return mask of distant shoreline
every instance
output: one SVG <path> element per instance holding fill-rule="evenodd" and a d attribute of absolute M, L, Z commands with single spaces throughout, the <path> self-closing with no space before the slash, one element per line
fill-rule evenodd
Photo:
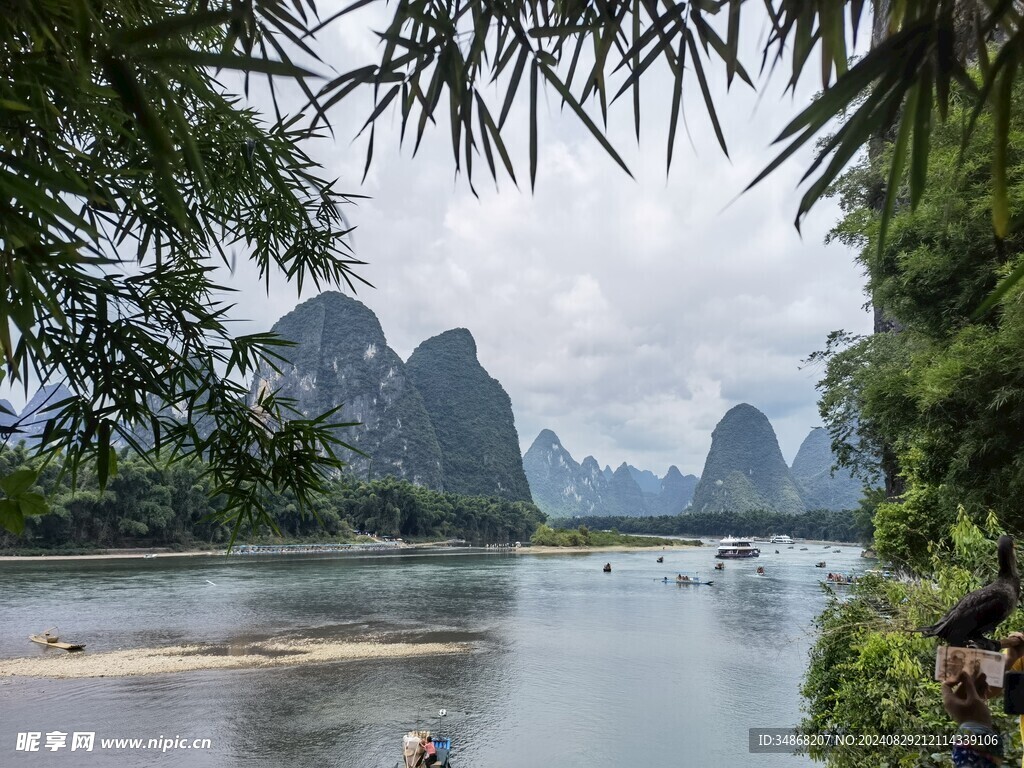
<path fill-rule="evenodd" d="M 474 547 L 470 548 L 446 547 L 433 543 L 405 544 L 396 546 L 390 552 L 370 551 L 345 553 L 364 557 L 385 556 L 401 552 L 406 553 L 418 550 L 450 551 L 455 553 L 469 551 L 480 554 L 514 554 L 521 555 L 580 554 L 598 552 L 647 552 L 684 549 L 698 549 L 701 545 L 691 544 L 689 540 L 661 546 L 647 546 L 625 545 L 560 547 L 554 546 L 533 546 L 494 548 Z M 0 562 L 45 562 L 132 559 L 148 559 L 192 557 L 226 557 L 223 551 L 197 550 L 178 552 L 140 552 L 136 550 L 123 552 L 111 551 L 93 554 L 80 555 L 0 555 Z M 865 545 L 852 542 L 827 542 L 823 540 L 800 540 L 799 543 L 824 544 L 831 546 L 855 547 L 863 549 Z M 234 559 L 259 560 L 280 557 L 273 555 L 230 556 Z M 312 553 L 296 553 L 288 556 L 302 557 Z M 146 558 L 146 554 L 153 554 L 154 558 Z"/>
<path fill-rule="evenodd" d="M 224 556 L 223 551 L 199 550 L 172 552 L 141 553 L 137 551 L 116 552 L 112 551 L 93 554 L 63 555 L 0 555 L 0 562 L 29 561 L 63 561 L 86 560 L 125 559 L 143 559 L 150 554 L 160 558 L 177 557 Z"/>
<path fill-rule="evenodd" d="M 517 554 L 572 554 L 598 552 L 658 552 L 685 548 L 696 549 L 701 545 L 679 542 L 679 543 L 657 546 L 618 545 L 598 546 L 559 547 L 555 546 L 534 546 L 517 548 L 505 550 Z"/>
<path fill-rule="evenodd" d="M 377 550 L 345 552 L 344 555 L 374 556 L 419 550 L 438 550 L 458 552 L 468 549 L 480 554 L 575 554 L 589 552 L 626 552 L 659 551 L 663 549 L 696 548 L 696 544 L 680 543 L 662 546 L 611 545 L 607 546 L 573 547 L 538 546 L 510 547 L 496 549 L 444 547 L 429 543 L 397 545 L 391 551 L 383 552 Z M 142 559 L 153 559 L 191 557 L 228 557 L 223 551 L 193 550 L 195 551 L 142 553 L 137 551 L 71 555 L 0 555 L 0 562 L 43 562 Z M 239 560 L 259 560 L 284 556 L 302 557 L 311 554 L 325 555 L 329 553 L 303 553 L 291 555 L 239 555 L 230 557 Z"/>

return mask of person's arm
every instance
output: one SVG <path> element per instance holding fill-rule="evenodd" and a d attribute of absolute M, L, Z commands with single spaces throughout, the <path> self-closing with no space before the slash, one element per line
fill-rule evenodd
<path fill-rule="evenodd" d="M 958 724 L 957 735 L 965 738 L 968 743 L 954 746 L 952 750 L 953 763 L 959 768 L 988 768 L 1002 765 L 1002 739 L 993 726 L 990 711 L 986 701 L 979 692 L 974 680 L 966 671 L 962 671 L 954 683 L 945 682 L 942 686 L 943 704 L 950 717 Z"/>
<path fill-rule="evenodd" d="M 1015 632 L 1005 637 L 1000 639 L 1000 644 L 1005 650 L 1005 667 L 1006 671 L 1010 671 L 1014 666 L 1024 655 L 1024 633 L 1019 632 Z"/>

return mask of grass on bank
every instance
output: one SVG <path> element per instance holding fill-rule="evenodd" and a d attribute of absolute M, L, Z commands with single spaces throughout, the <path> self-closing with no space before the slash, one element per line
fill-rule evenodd
<path fill-rule="evenodd" d="M 542 523 L 531 538 L 531 543 L 536 546 L 569 547 L 592 547 L 625 546 L 651 547 L 685 545 L 700 546 L 701 542 L 697 540 L 682 540 L 621 534 L 617 530 L 603 531 L 592 531 L 582 525 L 575 529 L 554 529 Z"/>

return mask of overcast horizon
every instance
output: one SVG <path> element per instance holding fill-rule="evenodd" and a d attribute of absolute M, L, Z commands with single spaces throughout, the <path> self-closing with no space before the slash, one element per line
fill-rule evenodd
<path fill-rule="evenodd" d="M 520 97 L 504 130 L 520 184 L 518 189 L 503 175 L 495 185 L 482 158 L 474 164 L 475 198 L 464 176 L 455 177 L 447 124 L 429 128 L 417 157 L 399 147 L 397 118 L 378 123 L 373 163 L 361 186 L 366 136 L 350 142 L 370 110 L 345 103 L 331 113 L 336 140 L 320 139 L 309 150 L 341 190 L 372 197 L 348 208 L 357 256 L 369 263 L 358 272 L 376 288 L 360 288 L 355 296 L 376 312 L 391 347 L 405 360 L 419 342 L 453 327 L 466 327 L 476 339 L 479 361 L 511 397 L 522 452 L 544 428 L 553 430 L 577 461 L 590 454 L 614 469 L 624 461 L 662 476 L 672 463 L 685 474 L 701 474 L 714 427 L 728 409 L 744 401 L 766 413 L 788 464 L 811 428 L 820 425 L 814 384 L 822 371 L 799 368 L 833 329 L 870 333 L 861 273 L 849 249 L 823 240 L 840 215 L 835 200 L 821 201 L 802 224 L 802 238 L 792 224 L 803 189 L 796 188 L 811 153 L 799 152 L 753 191 L 739 194 L 777 152 L 769 143 L 812 97 L 819 84 L 808 75 L 793 97 L 782 95 L 782 78 L 776 78 L 757 95 L 740 83 L 726 96 L 721 68 L 714 68 L 711 83 L 732 159 L 720 151 L 695 82 L 687 82 L 684 100 L 690 139 L 680 129 L 670 175 L 664 173 L 671 78 L 661 71 L 641 80 L 643 125 L 638 149 L 627 98 L 610 113 L 608 136 L 636 177 L 631 180 L 551 93 L 542 98 L 536 191 L 529 192 L 526 100 Z M 240 253 L 238 271 L 224 280 L 234 288 L 239 334 L 266 330 L 295 304 L 316 294 L 308 289 L 300 296 L 278 276 L 271 280 L 270 296 Z M 318 34 L 319 48 L 339 72 L 368 61 L 378 49 L 369 28 L 383 28 L 382 5 L 357 11 Z M 749 39 L 745 61 L 753 67 L 760 61 L 755 39 Z M 4 388 L 17 407 L 24 397 Z"/>

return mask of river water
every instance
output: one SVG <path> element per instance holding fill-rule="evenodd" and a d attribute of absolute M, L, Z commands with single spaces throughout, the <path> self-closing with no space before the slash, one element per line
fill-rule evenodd
<path fill-rule="evenodd" d="M 372 635 L 415 641 L 470 641 L 473 652 L 452 656 L 386 659 L 267 669 L 198 671 L 137 677 L 76 680 L 0 679 L 0 764 L 32 766 L 280 767 L 290 766 L 394 768 L 402 734 L 416 725 L 437 730 L 439 709 L 448 711 L 439 729 L 453 739 L 453 768 L 741 766 L 811 766 L 806 757 L 748 752 L 748 728 L 791 727 L 801 719 L 799 689 L 813 635 L 813 619 L 826 603 L 815 561 L 827 560 L 829 570 L 849 572 L 864 568 L 857 547 L 842 545 L 838 554 L 818 543 L 801 543 L 792 549 L 765 544 L 760 560 L 730 561 L 723 572 L 714 572 L 713 546 L 683 551 L 538 555 L 467 552 L 359 557 L 214 557 L 0 563 L 0 657 L 27 657 L 56 652 L 28 642 L 27 635 L 58 624 L 61 635 L 89 643 L 86 652 L 200 642 L 221 644 L 273 637 L 355 638 Z M 136 750 L 18 751 L 18 732 L 95 732 L 97 737 L 210 739 L 211 749 L 159 753 Z M 698 572 L 715 585 L 682 587 L 659 581 L 680 571 Z M 755 566 L 765 565 L 767 576 L 755 576 Z"/>

